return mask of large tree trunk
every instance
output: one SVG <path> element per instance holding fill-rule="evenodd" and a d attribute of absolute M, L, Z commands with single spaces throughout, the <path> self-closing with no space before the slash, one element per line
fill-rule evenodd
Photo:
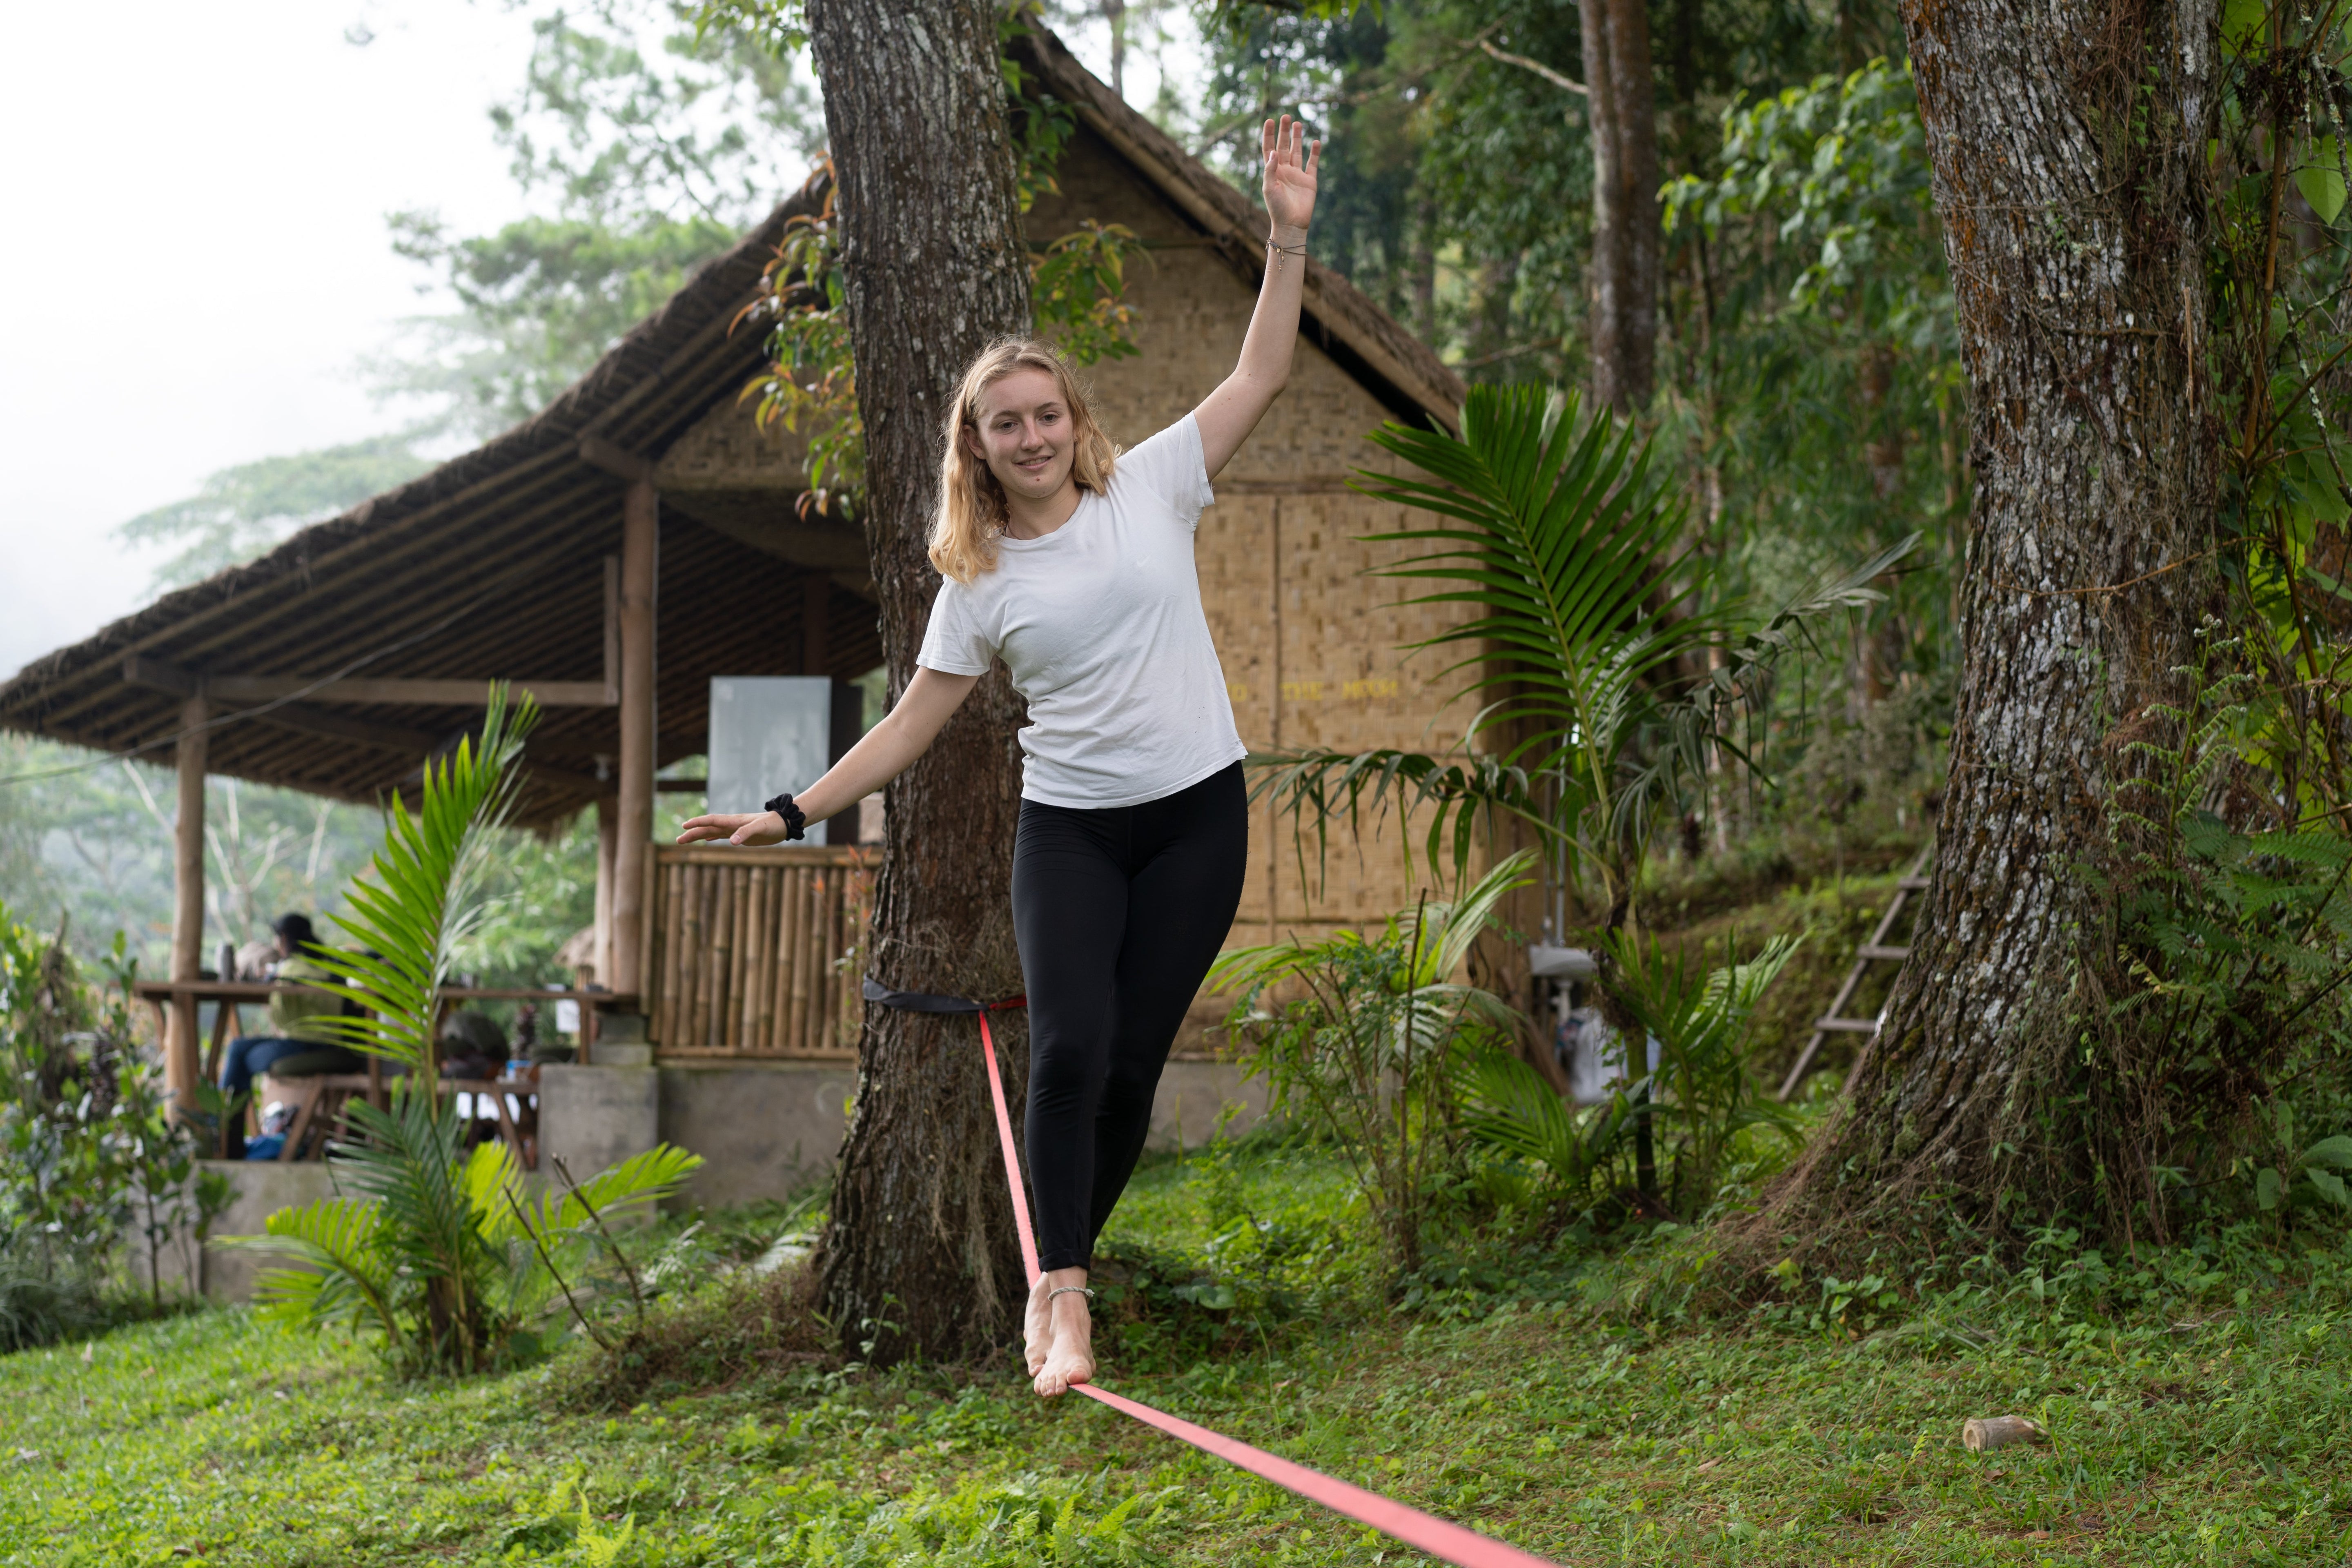
<path fill-rule="evenodd" d="M 941 433 L 964 367 L 992 338 L 1030 330 L 1028 282 L 993 9 L 985 0 L 810 0 L 807 26 L 822 79 L 844 230 L 841 256 L 866 445 L 866 529 L 893 701 L 908 683 L 939 579 L 925 553 L 937 497 Z M 859 1080 L 821 1256 L 821 1300 L 851 1349 L 885 1363 L 914 1352 L 933 1358 L 965 1358 L 1004 1338 L 1025 1289 L 973 1021 L 869 1008 L 860 1044 Z M 1019 991 L 1020 973 L 1009 912 L 1010 863 L 1019 804 L 1018 702 L 1001 669 L 982 681 L 924 757 L 887 789 L 887 837 L 868 952 L 868 971 L 892 987 L 995 999 Z M 1025 1029 L 1006 1028 L 1015 1104 L 1025 1062 Z"/>
<path fill-rule="evenodd" d="M 1650 31 L 1644 0 L 1588 0 L 1580 6 L 1582 51 L 1594 171 L 1590 337 L 1595 396 L 1622 416 L 1645 411 L 1653 395 L 1661 254 L 1660 174 Z"/>
<path fill-rule="evenodd" d="M 1842 1112 L 1782 1199 L 1849 1212 L 1877 1200 L 1940 1191 L 1985 1216 L 2001 1197 L 2095 1206 L 2120 1233 L 2162 1224 L 2154 1187 L 2155 1128 L 2131 1086 L 2153 1076 L 2104 1026 L 2095 989 L 2116 964 L 2113 928 L 2086 866 L 2108 842 L 2110 795 L 2135 763 L 2116 731 L 2161 739 L 2147 705 L 2179 699 L 2178 679 L 2211 578 L 2195 566 L 2215 510 L 2216 430 L 2196 370 L 2208 313 L 2202 152 L 2216 122 L 2213 0 L 1979 0 L 1955 6 L 1909 0 L 1906 18 L 1972 392 L 1978 490 L 1962 606 L 1963 666 L 1933 881 L 1916 939 Z"/>

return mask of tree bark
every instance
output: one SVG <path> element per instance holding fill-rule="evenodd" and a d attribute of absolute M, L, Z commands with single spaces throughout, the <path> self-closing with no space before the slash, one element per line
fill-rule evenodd
<path fill-rule="evenodd" d="M 1591 339 L 1594 395 L 1622 416 L 1645 410 L 1653 394 L 1661 258 L 1660 178 L 1650 30 L 1644 0 L 1585 0 L 1581 10 L 1581 38 L 1594 172 Z"/>
<path fill-rule="evenodd" d="M 807 25 L 823 85 L 843 224 L 841 259 L 867 449 L 865 518 L 893 702 L 909 681 L 939 579 L 924 552 L 937 499 L 940 437 L 964 367 L 994 337 L 1029 331 L 1030 305 L 1007 106 L 1001 84 L 995 10 L 983 0 L 811 0 Z M 858 1085 L 820 1259 L 820 1300 L 852 1352 L 883 1363 L 913 1352 L 938 1359 L 968 1359 L 1004 1339 L 1025 1289 L 973 1020 L 868 1009 L 860 1044 Z M 1001 669 L 983 679 L 925 756 L 891 785 L 866 967 L 887 986 L 993 1000 L 1021 988 L 1009 910 L 1010 861 L 1018 811 L 1021 706 Z M 1012 1015 L 1003 1029 L 1013 1103 L 1025 1073 L 1025 1032 Z"/>
<path fill-rule="evenodd" d="M 2111 795 L 2136 765 L 2116 731 L 2158 739 L 2147 705 L 2174 700 L 2211 579 L 2195 566 L 2216 508 L 2216 427 L 2196 369 L 2208 316 L 2204 147 L 2216 124 L 2213 0 L 1979 0 L 1959 6 L 1910 0 L 1905 10 L 1971 387 L 1978 490 L 1962 597 L 1963 664 L 1932 885 L 1910 954 L 1841 1113 L 1781 1196 L 1848 1212 L 1891 1196 L 1941 1191 L 1984 1217 L 2005 1197 L 2100 1212 L 2125 1238 L 2140 1214 L 2161 1234 L 2151 1133 L 2129 1042 L 2103 1036 L 2096 984 L 2116 963 L 2111 920 L 2085 868 L 2109 841 Z"/>

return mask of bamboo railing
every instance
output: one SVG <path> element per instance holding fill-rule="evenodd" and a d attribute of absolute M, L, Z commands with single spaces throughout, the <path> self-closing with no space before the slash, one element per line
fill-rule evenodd
<path fill-rule="evenodd" d="M 781 846 L 760 848 L 657 845 L 651 871 L 645 1008 L 661 1058 L 842 1058 L 854 1057 L 863 1010 L 854 951 L 865 943 L 877 848 Z"/>

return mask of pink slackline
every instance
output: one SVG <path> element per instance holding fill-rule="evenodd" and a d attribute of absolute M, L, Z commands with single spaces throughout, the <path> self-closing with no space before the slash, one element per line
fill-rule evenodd
<path fill-rule="evenodd" d="M 1070 1389 L 1262 1478 L 1460 1568 L 1558 1568 L 1547 1560 L 1089 1384 L 1075 1384 Z M 1034 1286 L 1041 1273 L 1003 1080 L 989 1025 L 989 1012 L 1024 1005 L 1024 997 L 986 1005 L 887 991 L 868 979 L 865 988 L 868 999 L 931 1012 L 971 1011 L 978 1015 L 996 1122 L 1027 1280 Z M 960 1005 L 923 1005 L 948 1002 Z"/>

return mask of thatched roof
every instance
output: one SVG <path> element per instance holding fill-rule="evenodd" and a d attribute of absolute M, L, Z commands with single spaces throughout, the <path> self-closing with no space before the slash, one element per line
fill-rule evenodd
<path fill-rule="evenodd" d="M 177 731 L 181 697 L 125 677 L 127 660 L 166 671 L 230 671 L 251 678 L 351 672 L 353 676 L 603 681 L 605 557 L 619 551 L 623 481 L 583 453 L 656 458 L 716 405 L 732 400 L 763 359 L 757 329 L 730 331 L 793 214 L 815 210 L 822 190 L 803 190 L 691 279 L 538 416 L 420 478 L 300 531 L 265 556 L 167 595 L 86 639 L 34 661 L 0 689 L 0 726 L 109 751 L 135 748 Z M 710 675 L 796 672 L 806 570 L 681 517 L 666 498 L 660 567 L 660 761 L 698 752 Z M 425 756 L 478 721 L 478 707 L 294 702 L 211 731 L 209 771 L 343 798 L 367 801 L 411 778 Z M 572 706 L 549 710 L 529 754 L 538 788 L 527 814 L 544 821 L 603 795 L 598 759 L 618 753 L 616 709 Z M 830 601 L 833 672 L 851 676 L 879 662 L 871 606 L 852 592 L 835 587 Z M 142 753 L 150 761 L 173 761 L 169 744 Z"/>
<path fill-rule="evenodd" d="M 793 215 L 816 211 L 824 193 L 814 180 L 726 254 L 709 263 L 538 416 L 419 479 L 302 531 L 265 556 L 167 595 L 82 641 L 36 660 L 0 688 L 0 727 L 169 763 L 183 700 L 173 682 L 300 676 L 601 682 L 605 678 L 605 559 L 620 549 L 622 482 L 613 468 L 659 462 L 706 415 L 732 401 L 764 360 L 759 330 L 730 330 Z M 703 750 L 710 676 L 800 673 L 803 605 L 823 604 L 829 673 L 846 679 L 881 661 L 874 616 L 856 569 L 863 541 L 848 525 L 796 517 L 788 487 L 674 489 L 664 480 L 659 583 L 657 762 L 665 763 Z M 250 713 L 211 730 L 208 771 L 345 799 L 371 801 L 414 780 L 424 759 L 479 721 L 470 703 L 263 701 L 251 698 L 215 703 Z M 1114 95 L 1043 29 L 1012 46 L 1028 67 L 1254 286 L 1264 264 L 1265 214 Z M 1334 272 L 1311 263 L 1306 294 L 1306 334 L 1401 416 L 1452 421 L 1464 389 L 1432 353 Z M 606 762 L 619 752 L 614 707 L 551 708 L 529 750 L 533 791 L 525 818 L 550 822 L 612 790 Z"/>

